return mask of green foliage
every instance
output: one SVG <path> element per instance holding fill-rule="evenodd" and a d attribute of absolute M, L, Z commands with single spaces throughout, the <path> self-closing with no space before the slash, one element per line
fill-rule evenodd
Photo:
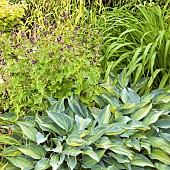
<path fill-rule="evenodd" d="M 0 155 L 3 159 L 1 163 L 4 170 L 11 168 L 31 169 L 44 170 L 49 168 L 56 169 L 116 169 L 146 169 L 150 170 L 155 169 L 170 169 L 170 143 L 169 145 L 170 137 L 169 132 L 170 128 L 169 124 L 170 118 L 170 91 L 159 90 L 153 91 L 149 94 L 141 97 L 130 88 L 121 89 L 110 85 L 103 85 L 102 95 L 96 96 L 96 107 L 88 109 L 73 97 L 56 100 L 49 97 L 49 102 L 53 104 L 47 113 L 48 114 L 22 117 L 15 121 L 15 114 L 12 116 L 7 113 L 3 114 L 0 118 L 0 123 L 5 130 L 8 126 L 3 121 L 8 119 L 11 123 L 12 133 L 10 134 L 13 140 L 18 140 L 19 146 L 14 143 L 13 145 L 1 150 Z M 3 135 L 8 135 L 6 130 Z"/>
<path fill-rule="evenodd" d="M 1 51 L 1 65 L 0 69 L 1 75 L 1 85 L 0 89 L 1 101 L 1 105 L 2 109 L 9 109 L 10 106 L 18 113 L 21 108 L 28 110 L 30 109 L 39 111 L 47 107 L 47 103 L 43 102 L 46 96 L 52 96 L 60 99 L 64 96 L 70 96 L 73 90 L 75 94 L 81 95 L 81 100 L 85 103 L 92 101 L 92 94 L 98 91 L 97 85 L 101 74 L 101 68 L 100 64 L 101 62 L 100 49 L 102 37 L 98 30 L 89 30 L 87 25 L 86 29 L 78 25 L 74 30 L 69 30 L 69 27 L 61 25 L 54 26 L 56 24 L 49 25 L 48 20 L 45 20 L 42 27 L 37 24 L 34 25 L 34 29 L 29 33 L 23 31 L 17 32 L 12 32 L 9 38 L 4 34 L 1 35 L 2 40 Z"/>
<path fill-rule="evenodd" d="M 23 23 L 21 20 L 21 19 L 25 14 L 26 4 L 24 2 L 16 4 L 12 4 L 7 0 L 1 0 L 0 5 L 0 30 L 9 31 L 16 25 L 20 24 L 24 24 Z"/>
<path fill-rule="evenodd" d="M 105 22 L 102 28 L 103 33 L 104 31 L 105 42 L 103 47 L 104 57 L 103 57 L 105 62 L 103 65 L 107 70 L 105 76 L 105 80 L 111 72 L 115 73 L 114 77 L 121 73 L 123 79 L 129 79 L 129 84 L 133 84 L 135 85 L 144 78 L 148 80 L 147 84 L 143 88 L 143 94 L 148 94 L 152 89 L 163 88 L 169 86 L 170 82 L 170 67 L 169 63 L 170 59 L 170 23 L 169 16 L 170 12 L 169 7 L 170 1 L 168 0 L 166 4 L 162 7 L 155 3 L 140 3 L 135 5 L 131 5 L 118 9 L 114 8 L 114 9 L 110 11 L 106 11 L 103 15 L 104 20 L 101 21 L 100 25 Z M 123 71 L 123 75 L 121 72 Z"/>

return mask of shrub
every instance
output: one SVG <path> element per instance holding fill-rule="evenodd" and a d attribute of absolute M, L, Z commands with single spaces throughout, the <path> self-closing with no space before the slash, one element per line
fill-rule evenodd
<path fill-rule="evenodd" d="M 18 113 L 21 108 L 29 110 L 29 108 L 39 111 L 47 107 L 47 103 L 43 103 L 46 96 L 52 96 L 60 99 L 65 96 L 70 96 L 73 90 L 75 94 L 81 95 L 81 99 L 83 102 L 88 104 L 92 99 L 92 94 L 98 91 L 96 86 L 101 73 L 100 49 L 102 37 L 100 33 L 96 30 L 89 30 L 78 25 L 74 30 L 69 30 L 69 27 L 61 25 L 56 27 L 54 23 L 51 27 L 46 19 L 43 27 L 39 26 L 35 23 L 34 28 L 29 35 L 24 30 L 17 33 L 13 31 L 8 39 L 5 34 L 0 35 L 2 39 L 1 52 L 1 85 L 0 92 L 2 109 L 14 109 Z M 65 14 L 67 18 L 70 15 Z"/>
<path fill-rule="evenodd" d="M 136 85 L 142 78 L 146 78 L 149 81 L 143 89 L 144 94 L 146 94 L 153 89 L 162 88 L 169 86 L 170 80 L 170 67 L 169 63 L 170 59 L 170 25 L 169 14 L 170 12 L 168 6 L 170 1 L 167 1 L 166 5 L 161 7 L 155 3 L 145 3 L 144 5 L 141 3 L 134 5 L 129 6 L 118 9 L 114 8 L 112 11 L 108 11 L 103 14 L 105 17 L 105 27 L 102 27 L 104 33 L 105 41 L 103 48 L 104 54 L 105 67 L 107 71 L 105 76 L 106 80 L 109 74 L 112 70 L 115 74 L 119 74 L 124 68 L 125 77 L 130 79 L 130 84 L 134 83 Z"/>
<path fill-rule="evenodd" d="M 170 125 L 169 112 L 170 114 L 170 92 L 166 92 L 162 90 L 156 90 L 147 95 L 140 97 L 130 88 L 120 89 L 114 86 L 107 85 L 103 85 L 103 94 L 96 97 L 96 101 L 99 107 L 95 107 L 88 109 L 78 101 L 73 98 L 64 98 L 59 101 L 49 98 L 49 100 L 52 105 L 49 111 L 45 115 L 28 116 L 17 119 L 15 114 L 7 113 L 0 116 L 0 123 L 7 125 L 0 127 L 5 130 L 1 136 L 9 138 L 13 144 L 12 146 L 4 145 L 5 149 L 1 149 L 0 156 L 3 158 L 1 162 L 2 166 L 5 170 L 9 168 L 14 169 L 15 168 L 44 170 L 50 168 L 63 170 L 68 169 L 128 169 L 146 169 L 150 170 L 155 169 L 169 169 L 170 161 L 169 157 L 170 153 L 169 135 Z M 10 130 L 8 129 L 7 122 L 11 122 Z M 9 139 L 3 144 L 8 144 Z M 6 133 L 10 132 L 11 137 Z"/>
<path fill-rule="evenodd" d="M 25 14 L 26 4 L 24 2 L 16 4 L 13 4 L 11 3 L 7 0 L 1 0 L 0 5 L 0 30 L 6 31 L 10 31 L 14 26 L 19 24 L 23 24 L 21 20 L 21 19 Z"/>

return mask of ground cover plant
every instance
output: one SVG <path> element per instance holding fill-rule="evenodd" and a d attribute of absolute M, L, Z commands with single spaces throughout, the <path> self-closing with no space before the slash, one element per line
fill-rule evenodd
<path fill-rule="evenodd" d="M 3 130 L 0 142 L 5 143 L 1 148 L 0 156 L 2 157 L 1 166 L 5 169 L 32 169 L 43 170 L 52 168 L 57 169 L 113 169 L 140 170 L 145 169 L 149 170 L 156 169 L 169 169 L 170 161 L 170 137 L 169 133 L 170 127 L 170 91 L 158 90 L 154 91 L 147 95 L 141 97 L 130 88 L 121 89 L 111 85 L 103 85 L 103 93 L 96 98 L 96 102 L 98 106 L 88 109 L 73 97 L 62 99 L 58 101 L 50 97 L 49 100 L 52 105 L 45 115 L 28 116 L 17 119 L 15 113 L 7 113 L 0 116 L 1 130 Z"/>
<path fill-rule="evenodd" d="M 46 29 L 36 24 L 28 37 L 25 31 L 17 33 L 13 31 L 8 39 L 5 33 L 1 34 L 2 41 L 1 50 L 1 72 L 2 80 L 0 94 L 1 92 L 1 105 L 5 108 L 13 107 L 17 113 L 21 109 L 19 108 L 29 107 L 35 110 L 40 110 L 46 108 L 46 103 L 42 103 L 47 96 L 53 96 L 59 98 L 71 95 L 72 90 L 76 94 L 83 96 L 84 102 L 90 102 L 93 92 L 98 88 L 94 88 L 98 83 L 101 74 L 100 59 L 100 52 L 99 50 L 101 45 L 102 37 L 99 31 L 95 30 L 89 30 L 78 25 L 74 30 L 69 30 L 69 27 L 65 26 L 52 25 Z M 46 19 L 44 22 L 44 27 L 49 24 Z M 88 97 L 84 96 L 88 95 Z"/>

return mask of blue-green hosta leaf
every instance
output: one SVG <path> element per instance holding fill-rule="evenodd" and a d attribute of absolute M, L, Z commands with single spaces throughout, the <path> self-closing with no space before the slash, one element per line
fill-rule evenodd
<path fill-rule="evenodd" d="M 50 162 L 50 164 L 53 170 L 57 170 L 61 165 L 63 162 L 65 158 L 65 155 L 63 154 L 57 155 L 59 154 L 55 154 L 51 157 Z"/>
<path fill-rule="evenodd" d="M 112 166 L 107 166 L 109 167 L 102 169 L 105 170 L 118 170 L 113 164 Z"/>
<path fill-rule="evenodd" d="M 149 140 L 152 146 L 163 150 L 164 152 L 169 154 L 170 156 L 170 145 L 165 139 L 158 137 L 150 137 Z"/>
<path fill-rule="evenodd" d="M 83 152 L 79 149 L 80 148 L 70 146 L 66 148 L 63 152 L 63 154 L 67 155 L 70 156 L 68 155 L 73 156 L 77 156 L 81 153 Z"/>
<path fill-rule="evenodd" d="M 113 144 L 109 139 L 108 137 L 102 137 L 98 139 L 95 144 L 97 148 L 100 148 L 107 149 L 113 145 Z"/>
<path fill-rule="evenodd" d="M 26 137 L 34 142 L 36 142 L 36 135 L 38 132 L 33 126 L 27 123 L 25 123 L 19 122 L 18 124 L 22 130 L 23 133 Z"/>
<path fill-rule="evenodd" d="M 87 140 L 89 142 L 94 142 L 98 139 L 104 134 L 106 133 L 106 132 L 109 128 L 109 126 L 105 124 L 101 124 L 103 125 L 99 125 L 92 130 L 86 137 L 85 135 L 85 140 Z"/>
<path fill-rule="evenodd" d="M 32 143 L 32 144 L 25 145 L 18 147 L 17 148 L 17 149 L 26 155 L 33 158 L 34 159 L 40 159 L 44 157 L 46 153 L 45 149 L 40 145 L 37 145 Z"/>
<path fill-rule="evenodd" d="M 127 156 L 115 153 L 111 152 L 108 153 L 109 157 L 113 157 L 115 159 L 120 163 L 127 163 L 131 161 L 127 158 Z"/>
<path fill-rule="evenodd" d="M 135 121 L 131 121 L 131 122 L 127 124 L 133 129 L 135 129 L 145 131 L 150 129 L 151 128 L 144 123 L 139 121 L 133 120 Z"/>
<path fill-rule="evenodd" d="M 99 124 L 107 124 L 109 121 L 111 116 L 110 109 L 110 105 L 108 105 L 102 110 L 101 111 L 98 116 L 97 121 L 98 119 Z"/>
<path fill-rule="evenodd" d="M 121 93 L 120 95 L 122 100 L 124 104 L 131 103 L 131 102 L 128 92 L 126 88 L 124 88 Z"/>
<path fill-rule="evenodd" d="M 131 119 L 139 120 L 143 119 L 146 115 L 147 116 L 150 111 L 152 107 L 152 103 L 148 104 L 139 109 L 138 109 L 135 111 L 134 112 L 131 117 L 133 118 Z"/>
<path fill-rule="evenodd" d="M 164 163 L 168 165 L 170 165 L 170 160 L 169 156 L 165 154 L 162 150 L 157 149 L 153 149 L 149 155 L 150 158 L 155 160 L 155 159 Z"/>
<path fill-rule="evenodd" d="M 59 102 L 57 100 L 51 97 L 48 97 L 48 100 L 50 103 L 52 105 L 57 102 Z"/>
<path fill-rule="evenodd" d="M 61 101 L 56 102 L 51 106 L 50 111 L 51 112 L 64 112 L 65 108 L 64 103 L 64 98 L 60 100 Z"/>
<path fill-rule="evenodd" d="M 134 91 L 132 89 L 128 88 L 129 94 L 128 94 L 130 98 L 132 104 L 133 103 L 139 103 L 140 102 L 140 98 L 138 94 Z"/>
<path fill-rule="evenodd" d="M 135 153 L 133 157 L 132 158 L 131 163 L 130 161 L 131 165 L 133 165 L 143 167 L 147 166 L 151 167 L 155 167 L 154 166 L 150 160 L 141 154 Z"/>
<path fill-rule="evenodd" d="M 160 163 L 155 163 L 154 165 L 157 170 L 170 170 L 170 167 L 164 164 Z"/>
<path fill-rule="evenodd" d="M 143 122 L 147 125 L 149 125 L 156 122 L 158 120 L 159 116 L 160 116 L 165 112 L 163 111 L 152 111 L 147 115 L 148 116 L 144 118 Z"/>
<path fill-rule="evenodd" d="M 70 167 L 71 170 L 74 170 L 75 166 L 76 168 L 77 162 L 77 158 L 74 156 L 66 156 L 66 160 L 68 167 Z"/>
<path fill-rule="evenodd" d="M 149 154 L 151 153 L 151 146 L 149 141 L 147 140 L 148 141 L 144 140 L 140 142 L 141 146 L 141 148 L 142 148 L 146 149 Z"/>
<path fill-rule="evenodd" d="M 77 135 L 71 135 L 67 138 L 66 143 L 70 146 L 82 146 L 86 144 L 86 141 Z"/>
<path fill-rule="evenodd" d="M 32 161 L 34 161 L 27 158 L 24 156 L 17 156 L 15 157 L 6 157 L 6 158 L 10 163 L 19 168 L 26 170 L 30 170 L 34 168 L 34 165 Z"/>
<path fill-rule="evenodd" d="M 61 136 L 64 136 L 66 134 L 64 130 L 58 126 L 57 126 L 55 122 L 54 124 L 54 121 L 47 116 L 42 117 L 41 115 L 41 117 L 37 115 L 36 116 L 36 121 L 42 130 L 45 131 L 54 133 L 55 132 Z"/>
<path fill-rule="evenodd" d="M 170 143 L 170 134 L 168 133 L 161 133 L 160 136 L 161 137 L 166 140 Z"/>
<path fill-rule="evenodd" d="M 114 97 L 103 94 L 101 96 L 103 97 L 106 102 L 107 103 L 111 105 L 112 106 L 119 107 L 120 105 L 118 99 L 114 98 Z"/>
<path fill-rule="evenodd" d="M 88 111 L 85 106 L 80 103 L 79 104 L 76 100 L 72 99 L 69 99 L 68 97 L 68 103 L 71 108 L 75 114 L 76 113 L 78 115 L 83 116 L 83 118 L 87 118 L 88 116 Z"/>
<path fill-rule="evenodd" d="M 45 137 L 42 133 L 38 132 L 36 135 L 36 141 L 38 145 L 45 142 L 47 139 L 49 135 L 48 135 Z"/>
<path fill-rule="evenodd" d="M 15 157 L 13 156 L 18 156 L 22 154 L 19 150 L 16 149 L 18 148 L 11 146 L 10 146 L 6 148 L 1 152 L 0 151 L 0 156 L 7 157 L 13 157 L 11 156 Z"/>
<path fill-rule="evenodd" d="M 170 93 L 166 93 L 168 92 L 164 93 L 160 93 L 154 96 L 153 101 L 155 103 L 161 102 L 166 103 L 170 102 Z"/>
<path fill-rule="evenodd" d="M 35 168 L 35 170 L 45 170 L 49 168 L 50 167 L 49 160 L 50 159 L 44 158 L 43 158 L 37 162 Z"/>
<path fill-rule="evenodd" d="M 55 112 L 47 112 L 49 117 L 61 128 L 67 131 L 67 132 L 72 130 L 73 126 L 73 119 L 70 117 L 63 113 Z"/>
<path fill-rule="evenodd" d="M 170 127 L 170 119 L 162 119 L 158 120 L 155 124 L 155 126 L 160 127 L 158 128 L 169 129 Z"/>
<path fill-rule="evenodd" d="M 77 116 L 79 115 L 75 115 L 75 119 L 77 126 L 79 130 L 83 130 L 88 126 L 91 121 L 91 119 L 90 118 L 82 119 L 84 118 Z"/>
<path fill-rule="evenodd" d="M 141 97 L 141 103 L 147 103 L 151 102 L 151 101 L 155 94 L 148 94 Z"/>
<path fill-rule="evenodd" d="M 50 150 L 57 153 L 61 153 L 63 149 L 63 147 L 60 142 L 59 139 L 55 138 L 51 139 L 53 140 L 56 146 L 57 147 Z"/>
<path fill-rule="evenodd" d="M 132 138 L 131 141 L 134 148 L 135 149 L 139 151 L 141 150 L 140 143 L 140 141 L 135 138 Z"/>
<path fill-rule="evenodd" d="M 91 168 L 95 166 L 93 165 L 95 165 L 99 162 L 97 160 L 93 159 L 89 156 L 88 155 L 84 155 L 82 159 L 82 167 L 87 168 Z M 105 150 L 97 150 L 96 153 L 98 156 L 98 157 L 100 161 L 103 156 L 105 152 Z"/>
<path fill-rule="evenodd" d="M 91 156 L 90 157 L 98 162 L 99 162 L 99 158 L 97 154 L 95 153 L 91 147 L 87 146 L 84 148 L 83 149 L 82 154 L 85 155 Z"/>
<path fill-rule="evenodd" d="M 108 148 L 115 153 L 116 153 L 128 156 L 130 159 L 131 155 L 132 157 L 133 155 L 130 150 L 129 150 L 123 145 L 115 144 L 112 146 Z"/>
<path fill-rule="evenodd" d="M 120 124 L 120 126 L 116 126 L 116 123 L 114 127 L 111 127 L 106 131 L 105 135 L 109 136 L 112 135 L 116 135 L 121 134 L 126 130 L 124 130 L 122 125 L 122 128 Z"/>

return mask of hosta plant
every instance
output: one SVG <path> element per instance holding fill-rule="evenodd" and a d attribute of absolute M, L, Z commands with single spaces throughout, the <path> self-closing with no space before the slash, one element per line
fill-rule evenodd
<path fill-rule="evenodd" d="M 6 170 L 11 169 L 30 169 L 43 170 L 48 169 L 59 170 L 73 169 L 114 170 L 135 170 L 170 169 L 170 137 L 169 133 L 170 127 L 170 92 L 161 90 L 154 91 L 147 95 L 141 97 L 135 93 L 132 89 L 128 88 L 121 89 L 114 86 L 107 85 L 103 85 L 103 94 L 96 97 L 96 106 L 88 109 L 78 101 L 77 97 L 64 98 L 58 101 L 49 97 L 49 100 L 52 105 L 46 114 L 25 117 L 17 119 L 14 113 L 7 113 L 0 116 L 1 129 L 3 130 L 1 139 L 9 137 L 1 146 L 1 167 Z"/>

